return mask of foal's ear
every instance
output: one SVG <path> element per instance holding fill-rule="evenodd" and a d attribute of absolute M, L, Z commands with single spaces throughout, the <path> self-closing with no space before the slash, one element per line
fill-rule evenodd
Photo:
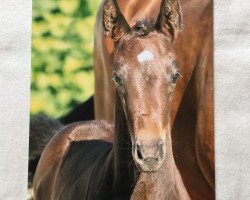
<path fill-rule="evenodd" d="M 114 40 L 117 41 L 125 34 L 129 32 L 130 28 L 124 17 L 121 13 L 117 3 L 117 0 L 106 0 L 104 4 L 103 11 L 103 23 L 105 34 L 105 36 L 109 37 Z"/>
<path fill-rule="evenodd" d="M 180 7 L 179 0 L 162 0 L 160 11 L 157 21 L 156 26 L 159 30 L 161 30 L 164 34 L 169 35 L 172 37 L 172 42 L 177 36 L 179 31 L 180 32 L 182 30 L 183 26 L 183 22 L 182 15 Z"/>

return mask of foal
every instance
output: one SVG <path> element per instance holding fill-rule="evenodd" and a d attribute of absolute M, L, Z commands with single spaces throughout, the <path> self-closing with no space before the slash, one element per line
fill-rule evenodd
<path fill-rule="evenodd" d="M 107 0 L 104 5 L 103 14 L 104 33 L 116 41 L 114 56 L 113 79 L 116 86 L 115 127 L 105 121 L 96 121 L 71 124 L 55 136 L 47 146 L 42 156 L 37 169 L 34 182 L 35 198 L 39 200 L 58 200 L 76 200 L 80 199 L 95 200 L 109 199 L 158 200 L 165 200 L 190 199 L 185 188 L 173 157 L 170 127 L 170 109 L 173 92 L 179 75 L 177 61 L 172 47 L 174 39 L 181 28 L 181 15 L 178 1 L 167 0 L 162 2 L 161 10 L 156 25 L 146 21 L 138 21 L 134 27 L 130 28 L 121 14 L 115 1 Z"/>

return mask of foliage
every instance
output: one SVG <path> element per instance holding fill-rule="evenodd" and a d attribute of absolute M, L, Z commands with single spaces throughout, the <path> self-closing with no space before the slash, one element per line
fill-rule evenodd
<path fill-rule="evenodd" d="M 83 101 L 93 94 L 94 90 L 94 82 L 92 54 L 93 38 L 93 33 L 95 17 L 100 1 L 100 0 L 33 0 L 32 40 L 32 68 L 31 91 L 31 114 L 43 113 L 55 117 L 59 117 L 67 112 L 79 102 Z"/>

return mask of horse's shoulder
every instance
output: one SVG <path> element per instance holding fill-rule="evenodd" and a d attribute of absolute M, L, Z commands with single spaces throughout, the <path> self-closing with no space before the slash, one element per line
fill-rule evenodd
<path fill-rule="evenodd" d="M 68 128 L 70 128 L 70 131 L 67 136 L 70 142 L 80 141 L 93 140 L 100 140 L 108 142 L 113 143 L 114 135 L 114 127 L 113 123 L 101 120 L 97 120 L 99 121 L 95 121 L 79 122 L 75 123 L 69 126 Z M 72 129 L 71 127 L 72 125 Z"/>

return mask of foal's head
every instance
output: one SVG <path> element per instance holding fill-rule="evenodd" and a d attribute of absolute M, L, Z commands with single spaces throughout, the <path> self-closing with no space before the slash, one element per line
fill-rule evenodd
<path fill-rule="evenodd" d="M 130 28 L 119 10 L 116 0 L 107 0 L 104 6 L 104 24 L 105 34 L 115 40 L 115 44 L 113 74 L 117 92 L 121 100 L 132 142 L 132 154 L 135 161 L 143 171 L 157 171 L 161 166 L 166 156 L 166 152 L 171 150 L 170 123 L 170 111 L 171 101 L 176 83 L 179 75 L 177 62 L 173 47 L 174 40 L 181 28 L 182 22 L 179 4 L 178 0 L 163 0 L 159 16 L 156 24 L 152 24 L 148 21 L 138 21 L 134 27 Z"/>

